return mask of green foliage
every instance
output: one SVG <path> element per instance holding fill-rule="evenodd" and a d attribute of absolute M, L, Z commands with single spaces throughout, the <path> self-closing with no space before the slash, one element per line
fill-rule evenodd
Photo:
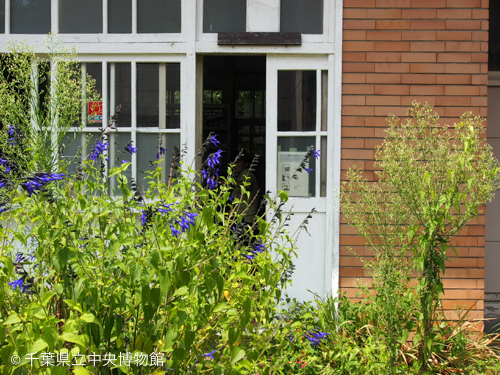
<path fill-rule="evenodd" d="M 94 80 L 89 76 L 83 76 L 74 50 L 65 48 L 53 34 L 46 37 L 43 55 L 36 55 L 26 43 L 10 42 L 9 52 L 0 56 L 0 64 L 3 74 L 0 74 L 0 117 L 4 130 L 12 126 L 15 134 L 12 138 L 5 132 L 0 133 L 0 144 L 1 156 L 10 160 L 17 167 L 15 171 L 19 177 L 28 170 L 31 161 L 37 156 L 36 162 L 32 166 L 38 171 L 55 171 L 60 163 L 59 156 L 63 138 L 71 127 L 82 129 L 86 122 L 86 116 L 83 116 L 86 102 L 99 100 L 94 88 Z"/>
<path fill-rule="evenodd" d="M 404 307 L 404 298 L 400 300 L 395 296 L 411 295 L 411 291 L 405 285 L 409 280 L 410 271 L 405 260 L 412 253 L 411 263 L 418 274 L 418 286 L 417 291 L 420 301 L 420 312 L 417 317 L 417 334 L 415 338 L 419 351 L 419 362 L 422 371 L 426 371 L 438 334 L 434 324 L 443 288 L 441 276 L 445 271 L 446 254 L 452 237 L 471 219 L 477 216 L 480 206 L 490 200 L 494 191 L 499 187 L 499 166 L 483 136 L 484 131 L 481 118 L 466 114 L 452 127 L 438 125 L 438 117 L 429 106 L 415 103 L 410 107 L 408 120 L 401 125 L 398 118 L 390 116 L 386 139 L 377 151 L 378 182 L 369 183 L 362 179 L 360 171 L 353 170 L 348 173 L 348 182 L 344 184 L 342 197 L 343 209 L 349 223 L 353 225 L 375 251 L 375 260 L 371 265 L 374 270 L 374 285 L 378 297 L 387 302 L 381 306 L 384 311 L 383 316 L 391 320 L 391 313 Z M 395 333 L 393 340 L 389 340 L 389 348 L 395 349 L 394 344 L 400 341 L 400 335 Z M 396 272 L 402 276 L 402 283 L 397 282 Z"/>
<path fill-rule="evenodd" d="M 231 177 L 217 190 L 202 189 L 192 178 L 197 172 L 189 170 L 190 176 L 179 171 L 177 181 L 169 186 L 161 182 L 161 169 L 157 168 L 150 178 L 147 200 L 138 199 L 138 191 L 130 188 L 124 173 L 130 162 L 110 171 L 120 182 L 120 196 L 108 196 L 108 180 L 98 173 L 105 156 L 101 155 L 94 161 L 85 161 L 77 175 L 55 183 L 30 196 L 19 189 L 11 189 L 9 210 L 2 213 L 0 232 L 0 297 L 3 301 L 0 322 L 0 374 L 68 373 L 68 367 L 43 366 L 42 356 L 52 353 L 53 361 L 66 354 L 72 364 L 80 354 L 87 365 L 77 369 L 83 373 L 115 374 L 122 373 L 150 373 L 172 369 L 176 373 L 256 373 L 266 361 L 264 354 L 275 334 L 274 318 L 282 287 L 289 282 L 281 278 L 291 264 L 293 239 L 284 234 L 285 219 L 278 211 L 272 224 L 258 218 L 260 235 L 242 225 L 237 208 L 240 202 L 229 204 Z M 129 353 L 134 359 L 141 355 L 163 355 L 163 365 L 143 367 L 120 365 L 119 355 Z M 116 365 L 103 365 L 106 353 L 116 355 Z M 7 284 L 23 277 L 25 289 Z M 10 360 L 14 354 L 22 358 L 19 364 L 13 365 Z M 271 217 L 276 205 L 270 201 L 268 210 Z M 92 363 L 93 355 L 100 355 L 102 360 Z"/>

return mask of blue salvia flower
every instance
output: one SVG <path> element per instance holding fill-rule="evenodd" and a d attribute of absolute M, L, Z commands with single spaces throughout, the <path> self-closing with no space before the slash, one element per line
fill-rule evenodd
<path fill-rule="evenodd" d="M 320 343 L 321 340 L 325 338 L 328 334 L 329 333 L 325 333 L 318 331 L 307 332 L 306 338 L 311 342 L 312 347 Z"/>
<path fill-rule="evenodd" d="M 173 236 L 177 238 L 179 234 L 180 235 L 181 234 L 179 230 L 178 230 L 172 225 L 170 225 L 171 231 Z"/>
<path fill-rule="evenodd" d="M 132 154 L 137 152 L 138 150 L 139 149 L 132 146 L 132 141 L 130 141 L 125 148 L 125 150 Z"/>
<path fill-rule="evenodd" d="M 7 185 L 5 182 L 0 181 L 0 189 Z"/>
<path fill-rule="evenodd" d="M 37 173 L 33 176 L 28 178 L 26 182 L 22 183 L 21 186 L 27 191 L 29 196 L 30 196 L 45 187 L 49 182 L 58 180 L 62 180 L 65 175 L 63 172 L 58 174 L 54 173 Z"/>
<path fill-rule="evenodd" d="M 214 190 L 218 187 L 218 183 L 216 179 L 213 176 L 206 179 L 207 185 L 210 190 Z"/>
<path fill-rule="evenodd" d="M 127 163 L 131 161 L 125 160 L 121 160 L 122 165 L 123 163 Z"/>
<path fill-rule="evenodd" d="M 314 170 L 311 168 L 304 168 L 305 171 L 309 174 Z"/>
<path fill-rule="evenodd" d="M 193 225 L 195 224 L 196 217 L 198 216 L 198 213 L 192 213 L 186 212 L 186 216 L 189 220 L 189 223 Z"/>
<path fill-rule="evenodd" d="M 167 149 L 162 147 L 159 148 L 159 153 L 156 153 L 156 160 L 159 160 L 160 155 L 164 155 L 166 153 Z"/>
<path fill-rule="evenodd" d="M 16 290 L 19 286 L 19 290 L 24 294 L 29 287 L 29 285 L 27 284 L 25 284 L 25 277 L 22 277 L 17 280 L 9 283 L 7 284 L 11 286 Z"/>
<path fill-rule="evenodd" d="M 144 210 L 140 211 L 142 212 L 141 216 L 139 218 L 141 221 L 142 226 L 144 227 L 146 224 L 148 219 L 148 215 L 146 211 Z"/>
<path fill-rule="evenodd" d="M 1 213 L 8 210 L 8 208 L 7 208 L 5 203 L 0 203 L 0 213 Z"/>
<path fill-rule="evenodd" d="M 18 144 L 17 143 L 14 138 L 15 134 L 15 130 L 14 126 L 10 126 L 8 129 L 8 136 L 9 136 L 8 140 L 8 144 L 11 146 L 16 145 L 14 144 Z"/>
<path fill-rule="evenodd" d="M 109 144 L 108 142 L 103 142 L 103 140 L 101 138 L 96 144 L 94 147 L 94 149 L 91 153 L 90 155 L 90 159 L 94 161 L 98 160 L 99 156 L 101 155 L 105 152 L 106 148 Z"/>
<path fill-rule="evenodd" d="M 221 143 L 216 138 L 217 135 L 213 135 L 209 137 L 210 142 L 215 146 L 217 146 Z"/>
<path fill-rule="evenodd" d="M 321 150 L 316 150 L 318 151 L 313 151 L 313 154 L 316 159 L 317 159 L 321 156 L 320 153 Z"/>
<path fill-rule="evenodd" d="M 157 211 L 161 213 L 162 215 L 172 211 L 174 210 L 170 207 L 174 204 L 161 204 L 162 207 L 165 207 L 163 208 L 157 208 Z"/>
<path fill-rule="evenodd" d="M 217 350 L 214 350 L 210 352 L 202 355 L 202 356 L 207 357 L 214 359 L 215 359 L 213 355 L 216 351 Z"/>
<path fill-rule="evenodd" d="M 220 164 L 220 160 L 222 155 L 223 154 L 221 153 L 225 151 L 219 149 L 217 152 L 211 154 L 207 159 L 208 166 L 213 169 L 215 169 L 218 164 Z"/>

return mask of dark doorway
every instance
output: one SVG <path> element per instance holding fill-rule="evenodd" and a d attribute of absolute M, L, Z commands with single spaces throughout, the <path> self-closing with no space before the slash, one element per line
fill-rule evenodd
<path fill-rule="evenodd" d="M 251 155 L 259 154 L 259 162 L 255 172 L 261 192 L 265 191 L 265 140 L 266 88 L 266 56 L 204 56 L 203 87 L 203 134 L 205 139 L 211 131 L 216 133 L 221 143 L 220 148 L 225 151 L 220 170 L 221 175 L 225 175 L 228 163 L 234 160 L 240 149 L 244 149 Z"/>

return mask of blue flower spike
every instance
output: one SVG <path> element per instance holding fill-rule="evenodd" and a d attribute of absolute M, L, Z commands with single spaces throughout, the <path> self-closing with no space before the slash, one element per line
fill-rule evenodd
<path fill-rule="evenodd" d="M 202 355 L 202 356 L 207 357 L 213 359 L 215 359 L 213 355 L 216 351 L 217 350 L 214 350 L 210 352 Z"/>
<path fill-rule="evenodd" d="M 125 148 L 125 150 L 129 152 L 131 154 L 136 153 L 138 150 L 139 149 L 132 146 L 132 141 L 130 141 Z"/>
<path fill-rule="evenodd" d="M 103 154 L 106 150 L 106 149 L 109 144 L 108 142 L 103 142 L 102 138 L 101 140 L 100 138 L 99 140 L 94 147 L 94 149 L 91 153 L 90 155 L 90 159 L 94 161 L 98 160 L 99 156 Z"/>

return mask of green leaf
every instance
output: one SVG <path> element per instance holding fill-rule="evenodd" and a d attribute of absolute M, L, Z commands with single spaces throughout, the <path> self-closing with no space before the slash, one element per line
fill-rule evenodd
<path fill-rule="evenodd" d="M 185 295 L 188 293 L 188 287 L 186 286 L 182 286 L 174 292 L 173 297 Z"/>
<path fill-rule="evenodd" d="M 68 332 L 64 332 L 60 337 L 63 341 L 74 343 L 85 347 L 86 345 L 83 336 L 79 335 L 77 335 L 74 333 Z"/>
<path fill-rule="evenodd" d="M 279 193 L 279 197 L 282 203 L 283 202 L 287 202 L 289 197 L 287 192 L 280 190 Z"/>
<path fill-rule="evenodd" d="M 34 342 L 30 348 L 28 352 L 33 354 L 37 353 L 42 350 L 48 347 L 48 344 L 41 338 L 40 338 Z"/>
<path fill-rule="evenodd" d="M 88 371 L 82 366 L 73 366 L 73 374 L 78 375 L 90 375 L 92 374 Z"/>
<path fill-rule="evenodd" d="M 14 312 L 15 313 L 10 314 L 7 318 L 3 323 L 3 324 L 8 325 L 17 323 L 21 322 L 21 320 L 18 314 Z"/>
<path fill-rule="evenodd" d="M 233 364 L 233 365 L 244 357 L 246 353 L 245 354 L 245 350 L 238 346 L 239 347 L 233 347 L 231 357 L 231 364 Z"/>
<path fill-rule="evenodd" d="M 88 312 L 86 313 L 85 313 L 79 318 L 82 320 L 86 322 L 87 323 L 94 323 L 100 325 L 102 324 L 100 322 L 92 313 Z"/>

